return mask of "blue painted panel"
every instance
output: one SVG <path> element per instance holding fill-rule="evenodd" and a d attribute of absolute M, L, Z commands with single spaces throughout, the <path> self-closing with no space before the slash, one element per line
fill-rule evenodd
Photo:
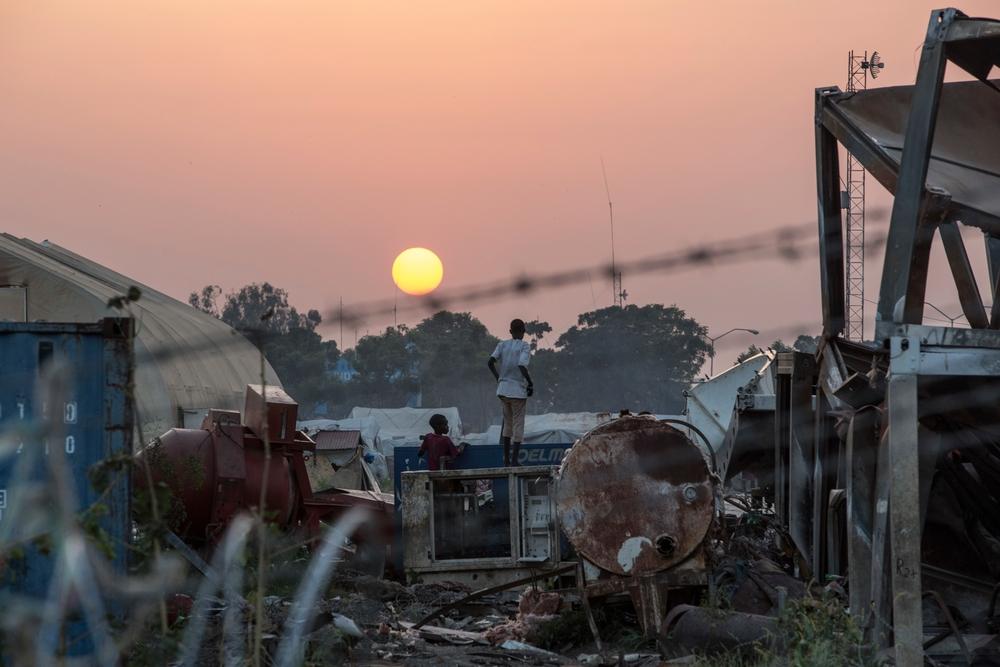
<path fill-rule="evenodd" d="M 102 498 L 92 486 L 87 473 L 93 465 L 109 457 L 131 451 L 132 411 L 128 390 L 131 341 L 123 333 L 128 330 L 127 320 L 110 319 L 94 324 L 0 323 L 0 431 L 13 438 L 14 449 L 11 457 L 0 459 L 0 531 L 14 539 L 28 539 L 23 558 L 9 560 L 0 583 L 0 593 L 44 597 L 49 592 L 59 535 L 46 537 L 51 548 L 40 549 L 32 544 L 26 518 L 37 499 L 22 500 L 32 486 L 43 491 L 42 499 L 53 498 L 48 458 L 58 449 L 68 462 L 77 509 L 87 509 L 99 501 L 108 511 L 100 521 L 114 548 L 113 567 L 125 573 L 130 520 L 128 471 L 118 474 L 114 485 Z M 55 405 L 48 396 L 36 395 L 41 367 L 50 360 L 65 363 L 71 372 L 64 399 Z M 80 622 L 69 623 L 65 630 L 71 654 L 83 654 L 92 650 L 89 641 L 72 641 L 76 636 L 86 636 L 86 627 Z M 57 426 L 49 434 L 42 431 L 41 418 L 53 415 Z"/>

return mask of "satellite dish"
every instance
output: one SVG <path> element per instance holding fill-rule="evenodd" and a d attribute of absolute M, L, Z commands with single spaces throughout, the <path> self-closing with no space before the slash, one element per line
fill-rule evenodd
<path fill-rule="evenodd" d="M 871 75 L 873 79 L 877 78 L 880 72 L 885 66 L 885 65 L 877 51 L 872 54 L 869 64 L 869 68 L 871 71 Z"/>

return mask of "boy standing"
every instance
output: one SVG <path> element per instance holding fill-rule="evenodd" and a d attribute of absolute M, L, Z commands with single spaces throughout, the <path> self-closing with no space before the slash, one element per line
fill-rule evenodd
<path fill-rule="evenodd" d="M 488 366 L 498 383 L 497 394 L 502 404 L 503 414 L 503 425 L 502 438 L 505 466 L 518 466 L 518 452 L 523 439 L 526 399 L 533 395 L 533 384 L 527 369 L 530 361 L 530 345 L 524 340 L 525 324 L 521 319 L 514 319 L 510 324 L 511 339 L 500 342 L 489 359 Z"/>

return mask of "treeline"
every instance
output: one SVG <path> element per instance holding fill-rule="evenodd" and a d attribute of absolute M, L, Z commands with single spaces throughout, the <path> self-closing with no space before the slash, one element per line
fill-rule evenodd
<path fill-rule="evenodd" d="M 317 310 L 301 313 L 289 304 L 287 292 L 266 283 L 249 285 L 225 295 L 214 285 L 190 295 L 190 304 L 223 320 L 263 347 L 265 354 L 305 416 L 343 417 L 353 406 L 398 407 L 409 405 L 458 406 L 467 429 L 480 430 L 500 420 L 494 382 L 485 363 L 498 341 L 477 318 L 466 312 L 440 311 L 412 327 L 401 325 L 361 338 L 353 349 L 342 350 L 334 340 L 323 340 L 316 328 L 323 322 Z M 711 353 L 704 327 L 678 307 L 651 304 L 643 306 L 609 307 L 581 314 L 576 324 L 550 341 L 551 326 L 543 321 L 528 322 L 528 337 L 535 352 L 531 368 L 537 394 L 529 402 L 530 413 L 627 410 L 672 414 L 680 412 L 685 404 L 683 394 Z"/>

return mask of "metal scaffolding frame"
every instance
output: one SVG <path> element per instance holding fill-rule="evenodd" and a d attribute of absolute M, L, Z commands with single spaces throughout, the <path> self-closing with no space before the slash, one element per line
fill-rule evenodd
<path fill-rule="evenodd" d="M 861 342 L 864 338 L 864 318 L 865 298 L 864 281 L 865 265 L 865 171 L 859 159 L 848 151 L 846 156 L 845 201 L 847 213 L 846 228 L 846 328 L 845 337 L 849 340 Z M 851 93 L 867 89 L 868 54 L 858 55 L 852 49 L 849 53 L 847 92 Z"/>

